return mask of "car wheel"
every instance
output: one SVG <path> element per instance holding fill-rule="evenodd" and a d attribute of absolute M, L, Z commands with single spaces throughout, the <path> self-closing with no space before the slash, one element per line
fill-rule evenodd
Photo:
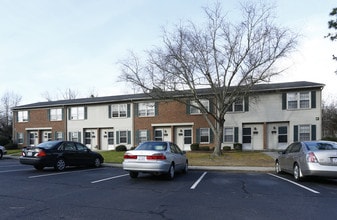
<path fill-rule="evenodd" d="M 131 178 L 137 178 L 138 176 L 138 172 L 130 171 L 129 174 Z"/>
<path fill-rule="evenodd" d="M 43 170 L 44 166 L 40 165 L 34 165 L 34 168 L 37 170 Z"/>
<path fill-rule="evenodd" d="M 282 173 L 281 167 L 278 161 L 276 161 L 275 164 L 275 172 L 278 174 Z"/>
<path fill-rule="evenodd" d="M 188 161 L 187 160 L 184 168 L 183 171 L 184 174 L 188 173 Z"/>
<path fill-rule="evenodd" d="M 98 168 L 99 167 L 101 166 L 101 162 L 99 158 L 97 158 L 99 157 L 95 158 L 94 163 L 94 167 Z"/>
<path fill-rule="evenodd" d="M 296 163 L 294 166 L 293 170 L 293 174 L 294 178 L 296 181 L 300 181 L 302 179 L 301 175 L 301 171 L 299 165 Z"/>
<path fill-rule="evenodd" d="M 0 149 L 0 159 L 4 158 L 3 157 L 3 153 Z"/>
<path fill-rule="evenodd" d="M 57 171 L 63 171 L 66 167 L 66 161 L 65 163 L 64 159 L 60 158 L 61 159 L 57 159 L 57 160 L 54 167 Z"/>
<path fill-rule="evenodd" d="M 167 178 L 170 180 L 174 179 L 175 173 L 175 169 L 174 164 L 171 164 L 171 165 L 167 174 Z"/>

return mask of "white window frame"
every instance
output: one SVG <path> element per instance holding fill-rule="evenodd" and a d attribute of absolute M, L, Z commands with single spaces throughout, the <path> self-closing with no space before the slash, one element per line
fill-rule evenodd
<path fill-rule="evenodd" d="M 122 144 L 127 144 L 128 140 L 128 131 L 126 130 L 120 130 L 119 133 L 119 143 Z M 125 138 L 125 142 L 124 139 L 122 142 L 122 138 Z M 122 136 L 123 133 L 124 133 L 126 134 Z"/>
<path fill-rule="evenodd" d="M 308 125 L 299 125 L 298 128 L 298 140 L 301 141 L 310 141 L 311 139 L 311 126 L 307 124 Z"/>
<path fill-rule="evenodd" d="M 198 105 L 196 101 L 191 101 L 190 104 L 190 114 L 201 114 L 201 110 L 200 109 L 195 107 L 195 106 L 199 106 Z M 201 99 L 199 100 L 203 106 L 207 109 L 208 112 L 210 108 L 209 107 L 209 100 L 205 99 Z"/>
<path fill-rule="evenodd" d="M 79 137 L 79 132 L 69 132 L 71 133 L 70 136 L 70 141 L 80 142 Z"/>
<path fill-rule="evenodd" d="M 199 133 L 200 131 L 200 143 L 203 144 L 209 144 L 210 142 L 210 128 L 200 128 Z M 207 140 L 208 141 L 204 141 L 202 140 L 204 136 L 204 139 L 206 136 Z"/>
<path fill-rule="evenodd" d="M 56 132 L 55 135 L 55 140 L 63 140 L 63 132 Z"/>
<path fill-rule="evenodd" d="M 223 138 L 223 142 L 226 143 L 234 143 L 234 127 L 224 127 Z"/>
<path fill-rule="evenodd" d="M 312 107 L 310 106 L 311 100 L 310 91 L 306 91 L 304 92 L 297 92 L 287 93 L 287 109 L 291 110 L 296 109 L 308 109 Z"/>
<path fill-rule="evenodd" d="M 85 107 L 83 106 L 79 106 L 81 107 L 71 107 L 70 110 L 70 117 L 71 115 L 70 119 L 73 120 L 84 120 L 85 118 Z"/>
<path fill-rule="evenodd" d="M 18 111 L 18 122 L 28 122 L 28 111 Z"/>
<path fill-rule="evenodd" d="M 115 104 L 111 105 L 111 111 L 110 113 L 112 118 L 126 118 L 127 116 L 127 104 Z"/>
<path fill-rule="evenodd" d="M 21 133 L 16 134 L 18 135 L 17 138 L 18 144 L 23 144 L 24 142 L 24 134 L 20 132 Z"/>
<path fill-rule="evenodd" d="M 115 136 L 114 131 L 108 131 L 107 133 L 108 141 L 108 145 L 114 145 L 115 141 Z"/>
<path fill-rule="evenodd" d="M 148 130 L 139 130 L 138 133 L 138 142 L 141 143 L 147 141 L 148 141 Z"/>
<path fill-rule="evenodd" d="M 141 117 L 150 117 L 155 116 L 155 103 L 153 102 L 149 102 L 145 103 L 138 103 L 138 116 Z"/>
<path fill-rule="evenodd" d="M 63 117 L 63 109 L 61 108 L 56 108 L 54 109 L 50 109 L 50 121 L 62 121 Z"/>

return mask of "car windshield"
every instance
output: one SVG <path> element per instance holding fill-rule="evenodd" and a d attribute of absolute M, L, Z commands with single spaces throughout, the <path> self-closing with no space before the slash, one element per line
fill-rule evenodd
<path fill-rule="evenodd" d="M 148 150 L 165 151 L 167 148 L 167 144 L 164 142 L 145 142 L 138 146 L 135 150 Z"/>
<path fill-rule="evenodd" d="M 331 142 L 314 142 L 310 143 L 306 143 L 309 150 L 313 151 L 326 150 L 337 150 L 337 143 Z"/>
<path fill-rule="evenodd" d="M 38 146 L 37 144 L 37 147 L 47 149 L 49 149 L 60 143 L 59 141 L 47 141 L 49 142 L 44 142 L 39 144 Z"/>

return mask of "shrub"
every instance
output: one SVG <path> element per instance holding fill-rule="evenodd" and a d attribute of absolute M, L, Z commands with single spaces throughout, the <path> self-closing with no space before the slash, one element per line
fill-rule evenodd
<path fill-rule="evenodd" d="M 125 145 L 120 145 L 118 146 L 117 146 L 115 150 L 118 151 L 127 151 L 127 149 Z"/>
<path fill-rule="evenodd" d="M 234 149 L 238 151 L 242 151 L 242 144 L 240 143 L 234 143 Z"/>
<path fill-rule="evenodd" d="M 337 141 L 337 137 L 323 137 L 322 140 L 333 141 Z"/>
<path fill-rule="evenodd" d="M 191 146 L 191 151 L 198 151 L 199 149 L 199 144 L 198 143 L 195 143 L 191 144 L 190 148 Z"/>
<path fill-rule="evenodd" d="M 9 150 L 18 149 L 18 145 L 15 143 L 9 143 L 5 145 L 4 145 L 7 150 Z"/>
<path fill-rule="evenodd" d="M 229 146 L 223 146 L 223 151 L 230 151 L 231 149 L 231 147 Z"/>
<path fill-rule="evenodd" d="M 10 142 L 7 138 L 1 137 L 0 138 L 0 145 L 3 146 L 4 146 L 10 143 Z"/>
<path fill-rule="evenodd" d="M 198 150 L 203 151 L 210 151 L 210 147 L 208 146 L 202 146 L 198 148 L 200 149 Z"/>

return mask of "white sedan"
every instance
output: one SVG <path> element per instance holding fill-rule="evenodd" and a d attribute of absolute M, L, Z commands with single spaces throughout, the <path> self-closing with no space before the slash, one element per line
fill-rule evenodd
<path fill-rule="evenodd" d="M 3 156 L 3 154 L 4 156 L 7 152 L 5 147 L 0 145 L 0 160 Z"/>
<path fill-rule="evenodd" d="M 129 172 L 131 178 L 137 178 L 139 173 L 139 172 L 150 173 L 156 175 L 165 174 L 168 179 L 173 179 L 176 171 L 181 171 L 186 174 L 188 170 L 188 160 L 186 156 L 186 152 L 182 151 L 177 145 L 171 142 L 161 141 L 149 141 L 141 143 L 135 150 L 128 151 L 124 154 L 123 169 Z"/>

